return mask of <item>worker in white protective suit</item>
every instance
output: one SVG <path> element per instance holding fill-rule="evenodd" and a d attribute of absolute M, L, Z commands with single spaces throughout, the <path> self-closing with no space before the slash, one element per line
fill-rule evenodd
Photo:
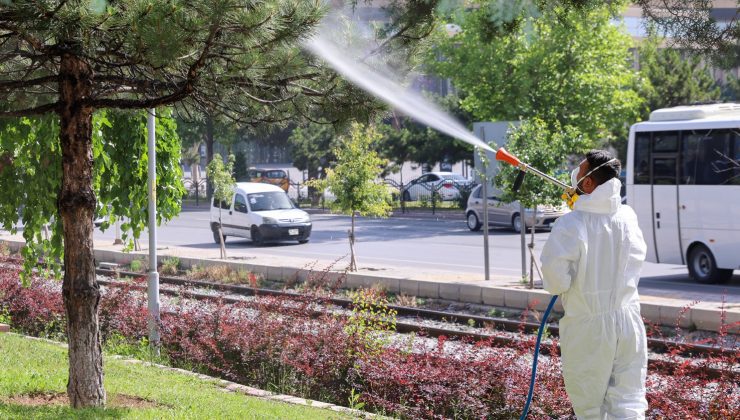
<path fill-rule="evenodd" d="M 544 288 L 551 293 L 560 296 L 565 313 L 559 324 L 563 374 L 567 393 L 578 419 L 644 419 L 647 406 L 645 384 L 647 365 L 647 339 L 641 315 L 637 288 L 642 265 L 646 256 L 646 246 L 634 212 L 629 206 L 621 204 L 619 175 L 621 164 L 606 151 L 591 151 L 571 175 L 573 187 L 581 194 L 574 205 L 573 211 L 559 218 L 554 225 L 541 254 Z"/>

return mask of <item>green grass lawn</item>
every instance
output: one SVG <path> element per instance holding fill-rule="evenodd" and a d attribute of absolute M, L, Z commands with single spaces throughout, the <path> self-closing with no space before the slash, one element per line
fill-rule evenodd
<path fill-rule="evenodd" d="M 209 381 L 141 364 L 128 364 L 109 357 L 105 358 L 105 386 L 110 408 L 98 409 L 73 410 L 67 405 L 48 405 L 30 406 L 6 402 L 10 397 L 27 394 L 58 394 L 66 391 L 68 364 L 66 349 L 52 344 L 28 339 L 12 334 L 0 334 L 0 419 L 100 419 L 104 418 L 159 419 L 167 418 L 220 419 L 336 419 L 348 417 L 332 411 L 269 401 L 234 393 L 225 392 L 213 381 Z M 128 397 L 129 401 L 142 401 L 144 406 L 135 408 L 115 407 L 116 402 Z"/>

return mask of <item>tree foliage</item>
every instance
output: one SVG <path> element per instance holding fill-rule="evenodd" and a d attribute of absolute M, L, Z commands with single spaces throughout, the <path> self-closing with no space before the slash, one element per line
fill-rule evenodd
<path fill-rule="evenodd" d="M 639 51 L 640 74 L 647 80 L 641 92 L 644 98 L 647 112 L 661 108 L 682 105 L 688 105 L 695 102 L 706 102 L 720 99 L 721 90 L 705 66 L 700 57 L 689 51 L 683 51 L 672 48 L 660 48 L 661 39 L 656 36 L 651 36 L 640 46 Z M 648 115 L 643 115 L 643 119 L 647 119 Z"/>
<path fill-rule="evenodd" d="M 730 14 L 728 22 L 721 22 L 713 12 L 717 2 L 702 0 L 639 0 L 634 2 L 641 6 L 644 15 L 668 37 L 670 42 L 684 50 L 692 51 L 697 54 L 707 57 L 717 66 L 730 69 L 740 65 L 740 1 L 735 1 L 734 15 Z M 727 11 L 733 10 L 728 7 Z"/>
<path fill-rule="evenodd" d="M 442 60 L 430 60 L 429 67 L 437 73 L 450 79 L 467 94 L 461 105 L 477 119 L 485 121 L 501 121 L 525 119 L 536 117 L 544 121 L 550 130 L 556 131 L 557 126 L 570 126 L 590 142 L 615 140 L 615 133 L 623 132 L 626 122 L 636 120 L 640 99 L 635 89 L 637 81 L 635 73 L 629 66 L 628 54 L 631 38 L 610 21 L 615 3 L 582 9 L 553 6 L 533 15 L 516 14 L 508 17 L 511 27 L 492 15 L 490 6 L 497 2 L 479 1 L 480 7 L 467 10 L 452 21 L 460 24 L 461 32 L 453 37 L 441 39 L 439 50 Z"/>
<path fill-rule="evenodd" d="M 348 215 L 357 214 L 361 216 L 386 216 L 391 209 L 389 202 L 390 197 L 385 186 L 377 181 L 385 162 L 374 150 L 374 145 L 381 141 L 381 136 L 375 127 L 354 123 L 349 135 L 341 137 L 339 145 L 333 150 L 336 157 L 336 165 L 332 168 L 326 168 L 326 178 L 318 182 L 326 188 L 330 188 L 336 199 L 331 205 L 332 209 Z"/>
<path fill-rule="evenodd" d="M 128 237 L 128 231 L 132 233 L 132 238 L 139 238 L 144 229 L 148 224 L 148 188 L 147 184 L 148 168 L 147 125 L 147 111 L 99 111 L 100 119 L 100 142 L 93 143 L 93 158 L 95 163 L 94 190 L 99 203 L 99 215 L 114 218 L 123 218 L 122 229 L 124 242 Z M 182 180 L 183 174 L 180 164 L 181 156 L 181 145 L 172 111 L 168 109 L 160 109 L 156 114 L 155 132 L 156 140 L 156 216 L 158 225 L 177 216 L 181 208 L 181 201 L 185 191 Z M 106 229 L 109 223 L 105 222 L 100 228 Z"/>
<path fill-rule="evenodd" d="M 0 170 L 0 182 L 6 192 L 0 199 L 0 225 L 12 232 L 17 230 L 18 208 L 23 226 L 23 236 L 27 243 L 36 245 L 23 248 L 26 264 L 25 273 L 29 273 L 38 259 L 44 257 L 51 264 L 58 264 L 63 256 L 62 228 L 56 205 L 61 184 L 62 170 L 58 120 L 50 116 L 0 119 L 0 156 L 4 157 Z M 101 227 L 104 231 L 114 219 L 123 220 L 123 236 L 130 248 L 132 238 L 138 238 L 148 223 L 148 196 L 147 183 L 148 169 L 146 111 L 133 111 L 100 110 L 93 116 L 93 157 L 94 163 L 93 190 L 97 198 L 97 215 L 108 218 Z M 173 218 L 179 213 L 184 190 L 180 165 L 180 142 L 170 110 L 164 109 L 158 113 L 156 128 L 157 223 Z M 43 234 L 45 225 L 49 225 L 49 238 Z"/>
<path fill-rule="evenodd" d="M 570 183 L 568 167 L 564 163 L 572 156 L 577 156 L 585 152 L 588 147 L 588 142 L 571 126 L 562 127 L 556 122 L 554 128 L 550 128 L 543 120 L 535 117 L 524 121 L 509 133 L 506 149 L 523 161 L 544 172 L 555 176 L 569 185 Z M 528 209 L 542 204 L 558 205 L 562 204 L 561 195 L 562 189 L 532 174 L 526 175 L 518 193 L 512 191 L 513 183 L 519 170 L 509 165 L 500 165 L 500 172 L 495 176 L 494 183 L 503 190 L 502 200 L 506 202 L 518 200 Z"/>
<path fill-rule="evenodd" d="M 214 158 L 207 166 L 206 170 L 209 181 L 213 186 L 213 199 L 214 205 L 218 205 L 219 213 L 219 220 L 218 233 L 220 242 L 221 258 L 226 258 L 221 219 L 222 203 L 231 204 L 236 185 L 233 175 L 235 156 L 230 154 L 225 164 L 220 154 L 214 154 Z"/>
<path fill-rule="evenodd" d="M 351 216 L 352 223 L 349 235 L 351 251 L 350 270 L 356 270 L 356 262 L 354 250 L 354 221 L 356 215 L 365 216 L 387 216 L 391 209 L 389 192 L 383 183 L 377 181 L 385 163 L 374 150 L 374 146 L 381 140 L 381 134 L 372 126 L 365 127 L 359 124 L 353 124 L 349 136 L 345 136 L 340 139 L 340 144 L 333 150 L 336 157 L 336 166 L 326 169 L 326 178 L 312 181 L 313 185 L 323 189 L 329 188 L 336 198 L 330 205 L 331 209 Z"/>

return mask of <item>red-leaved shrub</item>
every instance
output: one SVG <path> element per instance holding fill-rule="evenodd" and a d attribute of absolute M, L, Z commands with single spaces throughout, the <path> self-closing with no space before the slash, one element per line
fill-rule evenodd
<path fill-rule="evenodd" d="M 361 337 L 347 333 L 346 318 L 317 311 L 318 298 L 291 299 L 261 296 L 236 304 L 227 304 L 223 300 L 199 301 L 188 298 L 184 289 L 177 300 L 163 298 L 160 322 L 163 352 L 173 365 L 210 373 L 251 386 L 346 405 L 352 395 L 357 395 L 367 409 L 402 418 L 510 419 L 518 417 L 525 401 L 529 383 L 534 337 L 521 335 L 517 346 L 503 347 L 494 340 L 473 343 L 418 337 L 411 343 L 394 342 L 378 351 L 366 352 Z M 740 401 L 737 377 L 738 352 L 730 352 L 711 358 L 684 360 L 680 355 L 684 349 L 677 347 L 665 355 L 668 365 L 675 367 L 671 373 L 651 368 L 648 379 L 649 418 L 681 418 L 726 419 L 737 418 Z M 0 257 L 0 318 L 9 319 L 14 329 L 32 335 L 63 337 L 66 322 L 61 297 L 61 283 L 34 277 L 28 288 L 19 285 L 19 261 Z M 101 338 L 124 337 L 133 344 L 147 336 L 147 306 L 143 279 L 127 282 L 124 287 L 104 288 L 99 311 Z M 556 339 L 544 344 L 548 354 L 540 357 L 535 394 L 529 419 L 572 418 L 573 414 L 563 385 Z M 719 369 L 720 377 L 708 377 L 706 367 Z"/>

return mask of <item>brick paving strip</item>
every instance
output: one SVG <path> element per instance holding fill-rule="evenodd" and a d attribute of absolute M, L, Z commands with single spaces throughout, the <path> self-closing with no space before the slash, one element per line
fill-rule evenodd
<path fill-rule="evenodd" d="M 371 413 L 323 402 L 282 394 L 278 394 L 210 376 L 186 370 L 153 363 L 118 355 L 108 356 L 128 364 L 140 364 L 185 375 L 192 376 L 205 381 L 211 381 L 218 386 L 225 392 L 238 393 L 261 399 L 277 401 L 291 404 L 300 405 L 339 412 L 358 418 L 373 419 L 386 419 L 387 417 L 382 416 Z M 10 333 L 27 339 L 49 343 L 64 348 L 68 348 L 67 344 L 60 342 L 43 338 L 28 336 L 14 333 Z M 0 332 L 8 332 L 8 330 L 2 330 L 3 326 L 8 327 L 6 324 L 0 324 Z"/>
<path fill-rule="evenodd" d="M 7 332 L 11 331 L 10 330 L 10 326 L 9 325 L 0 323 L 0 333 Z"/>

